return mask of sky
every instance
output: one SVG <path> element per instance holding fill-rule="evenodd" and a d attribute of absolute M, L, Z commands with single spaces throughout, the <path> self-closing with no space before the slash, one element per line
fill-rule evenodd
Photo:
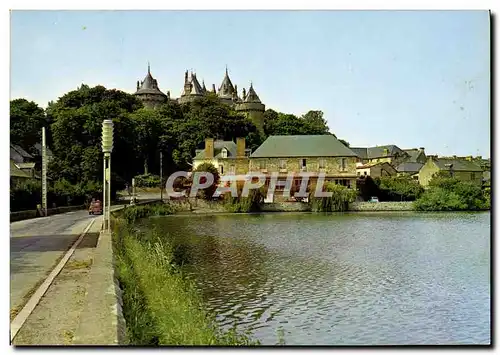
<path fill-rule="evenodd" d="M 488 11 L 44 11 L 18 11 L 11 12 L 11 99 L 24 98 L 34 101 L 42 107 L 83 83 L 134 92 L 137 80 L 143 80 L 150 61 L 151 71 L 163 92 L 170 91 L 172 97 L 181 96 L 185 70 L 191 70 L 210 88 L 221 84 L 227 64 L 230 78 L 240 91 L 251 83 L 265 106 L 281 112 L 301 115 L 310 110 L 322 110 L 332 132 L 355 147 L 395 144 L 403 149 L 424 147 L 427 154 L 490 157 L 490 24 Z"/>

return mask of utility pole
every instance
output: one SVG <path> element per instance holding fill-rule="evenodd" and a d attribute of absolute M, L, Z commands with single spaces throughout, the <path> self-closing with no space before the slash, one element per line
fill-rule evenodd
<path fill-rule="evenodd" d="M 162 202 L 163 200 L 163 181 L 162 158 L 162 151 L 160 151 L 160 198 Z"/>
<path fill-rule="evenodd" d="M 46 136 L 45 127 L 42 127 L 42 208 L 44 216 L 47 216 L 47 161 L 46 140 Z"/>

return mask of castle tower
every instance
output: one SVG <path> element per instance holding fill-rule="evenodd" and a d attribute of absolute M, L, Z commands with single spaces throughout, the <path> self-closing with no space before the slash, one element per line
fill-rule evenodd
<path fill-rule="evenodd" d="M 148 71 L 146 76 L 142 82 L 137 81 L 137 90 L 134 94 L 137 98 L 141 100 L 146 108 L 151 108 L 153 109 L 164 103 L 168 100 L 168 97 L 159 89 L 157 81 L 152 76 L 150 72 L 150 66 L 148 62 Z"/>
<path fill-rule="evenodd" d="M 251 83 L 248 93 L 243 88 L 243 100 L 236 105 L 235 110 L 243 113 L 252 121 L 260 132 L 263 133 L 264 125 L 264 118 L 265 106 L 260 100 Z"/>
<path fill-rule="evenodd" d="M 219 98 L 221 102 L 231 105 L 233 102 L 235 91 L 234 87 L 228 75 L 228 71 L 226 66 L 226 68 L 225 75 L 217 93 L 217 95 Z"/>
<path fill-rule="evenodd" d="M 185 79 L 184 88 L 180 98 L 178 100 L 179 103 L 183 103 L 190 102 L 205 96 L 206 88 L 202 87 L 197 79 L 196 74 L 191 72 L 190 76 L 188 78 L 188 70 L 185 73 Z"/>

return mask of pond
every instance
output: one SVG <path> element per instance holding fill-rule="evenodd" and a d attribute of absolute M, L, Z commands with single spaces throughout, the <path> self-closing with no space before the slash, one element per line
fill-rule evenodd
<path fill-rule="evenodd" d="M 173 216 L 149 219 L 147 223 L 160 228 L 175 247 L 176 259 L 197 285 L 209 309 L 215 314 L 220 325 L 226 328 L 236 325 L 238 330 L 247 331 L 264 345 L 275 345 L 282 337 L 287 345 L 369 345 L 408 344 L 490 344 L 490 213 L 385 213 L 379 212 L 334 214 L 291 213 L 197 216 Z"/>

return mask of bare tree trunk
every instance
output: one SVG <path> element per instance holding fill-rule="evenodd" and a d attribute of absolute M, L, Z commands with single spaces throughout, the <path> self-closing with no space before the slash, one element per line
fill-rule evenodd
<path fill-rule="evenodd" d="M 148 174 L 148 162 L 146 158 L 144 161 L 144 174 Z"/>

